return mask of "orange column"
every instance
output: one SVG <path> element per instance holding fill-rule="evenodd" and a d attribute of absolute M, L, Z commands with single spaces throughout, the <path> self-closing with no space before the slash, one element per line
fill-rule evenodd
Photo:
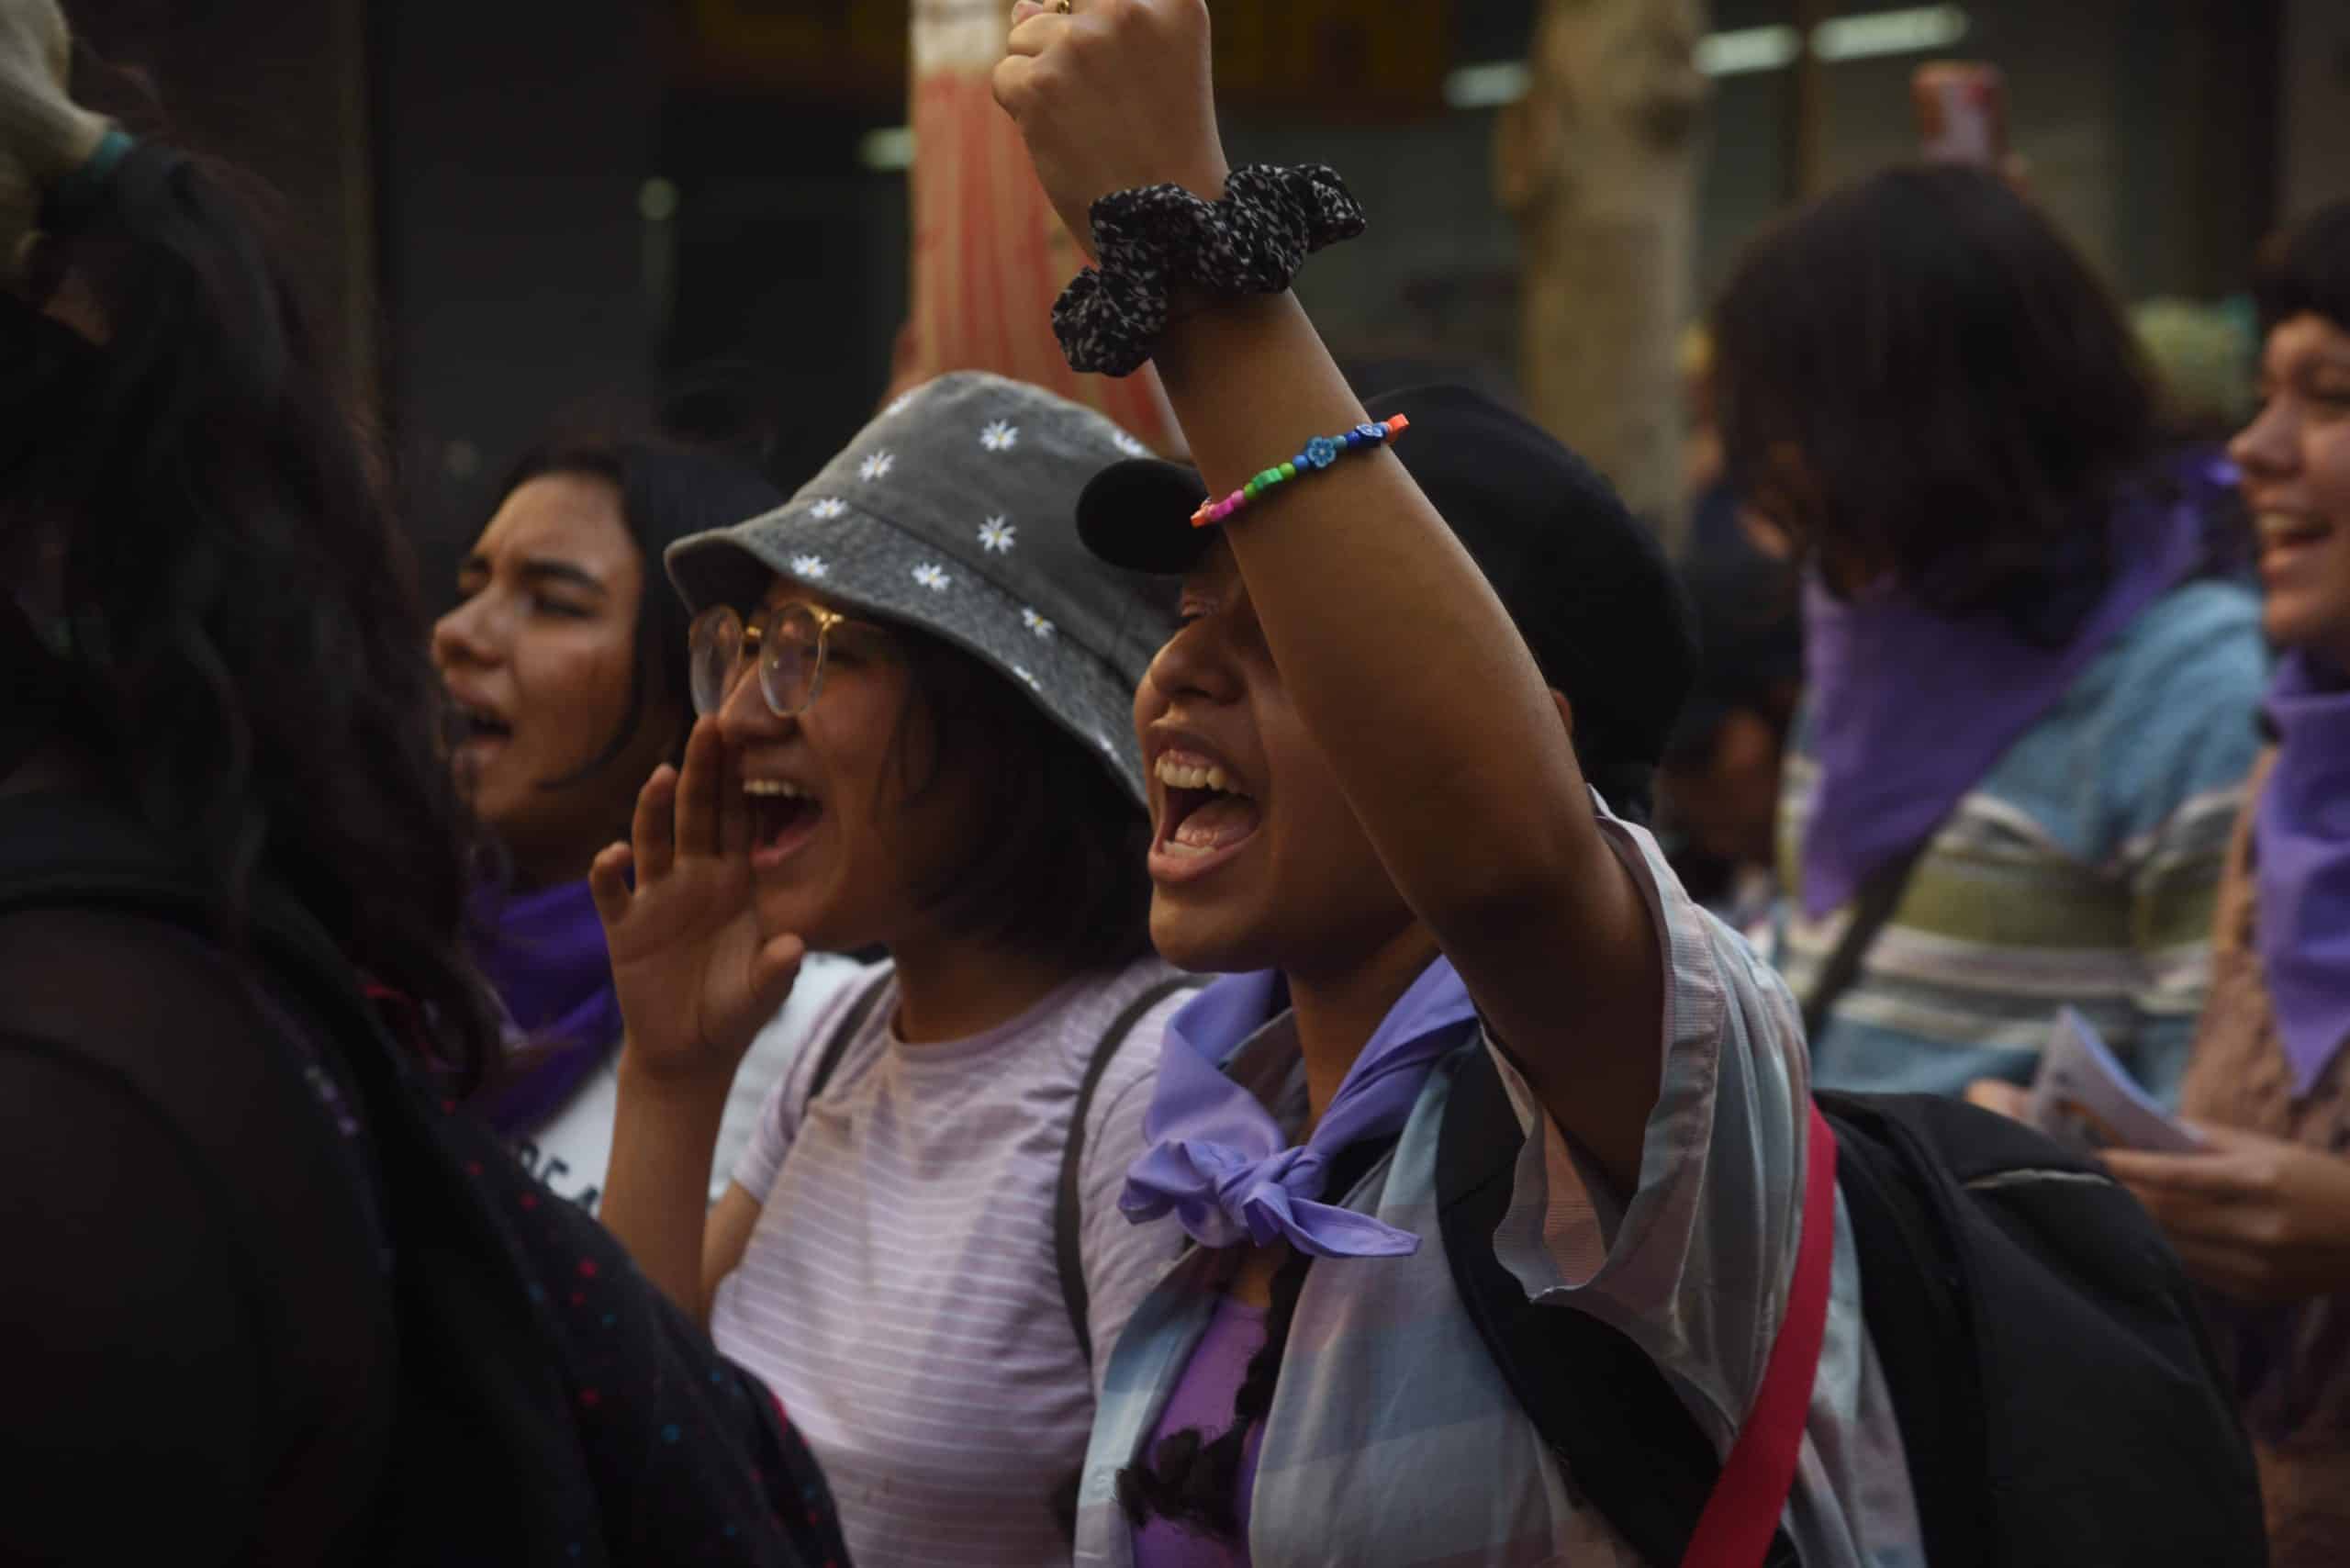
<path fill-rule="evenodd" d="M 910 178 L 912 243 L 909 318 L 898 345 L 890 394 L 952 369 L 983 369 L 1044 386 L 1100 410 L 1158 452 L 1179 452 L 1182 442 L 1152 367 L 1118 379 L 1070 372 L 1051 329 L 1050 310 L 1056 296 L 1085 262 L 1035 178 L 1017 129 L 993 101 L 990 77 L 1004 49 L 1010 6 L 991 0 L 912 0 L 911 105 L 916 151 Z"/>

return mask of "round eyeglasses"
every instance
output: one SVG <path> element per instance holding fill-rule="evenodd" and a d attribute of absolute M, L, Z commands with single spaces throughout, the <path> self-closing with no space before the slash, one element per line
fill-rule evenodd
<path fill-rule="evenodd" d="M 755 658 L 761 692 L 770 711 L 778 717 L 798 717 L 814 704 L 821 690 L 830 634 L 849 618 L 804 601 L 791 600 L 766 607 L 747 624 L 732 606 L 713 606 L 696 618 L 689 632 L 689 667 L 691 694 L 697 714 L 709 717 L 722 711 L 741 678 L 746 659 Z"/>

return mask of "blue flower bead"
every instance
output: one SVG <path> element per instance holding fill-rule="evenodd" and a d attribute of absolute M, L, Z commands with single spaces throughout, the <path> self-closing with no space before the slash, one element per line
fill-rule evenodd
<path fill-rule="evenodd" d="M 1356 427 L 1356 432 L 1367 442 L 1374 442 L 1383 440 L 1386 434 L 1385 426 L 1375 423 L 1366 422 Z"/>
<path fill-rule="evenodd" d="M 1307 442 L 1303 455 L 1305 463 L 1316 469 L 1327 468 L 1335 460 L 1339 451 L 1337 444 L 1331 438 L 1317 436 Z"/>

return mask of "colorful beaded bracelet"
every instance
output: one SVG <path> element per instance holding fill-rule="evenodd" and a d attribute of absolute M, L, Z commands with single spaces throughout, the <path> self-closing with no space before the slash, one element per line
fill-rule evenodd
<path fill-rule="evenodd" d="M 1385 442 L 1408 429 L 1408 418 L 1399 413 L 1383 421 L 1366 422 L 1336 435 L 1313 438 L 1296 457 L 1251 477 L 1245 486 L 1221 499 L 1203 502 L 1190 520 L 1192 527 L 1204 527 L 1222 522 L 1278 485 L 1330 466 L 1337 458 L 1348 452 Z"/>

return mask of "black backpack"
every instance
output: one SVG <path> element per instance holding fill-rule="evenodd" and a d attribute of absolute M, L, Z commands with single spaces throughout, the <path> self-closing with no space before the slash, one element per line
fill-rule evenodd
<path fill-rule="evenodd" d="M 714 1352 L 706 1337 L 636 1271 L 623 1249 L 584 1211 L 539 1186 L 494 1132 L 440 1096 L 394 1042 L 337 946 L 299 904 L 260 890 L 245 936 L 273 1002 L 308 1027 L 285 1044 L 290 1070 L 328 1072 L 364 1132 L 351 1174 L 386 1256 L 401 1372 L 369 1562 L 570 1565 L 678 1560 L 723 1541 L 725 1561 L 787 1567 L 847 1561 L 821 1473 L 764 1386 Z M 30 795 L 0 804 L 0 914 L 54 908 L 109 910 L 171 924 L 215 942 L 214 907 L 204 884 L 136 824 L 93 800 Z M 599 1278 L 601 1316 L 568 1309 L 584 1277 Z"/>
<path fill-rule="evenodd" d="M 2103 1170 L 2006 1117 L 1934 1096 L 1817 1093 L 1839 1145 L 1837 1174 L 1859 1254 L 1867 1325 L 1892 1395 L 1930 1568 L 2078 1568 L 2158 1564 L 2258 1568 L 2267 1558 L 2255 1462 L 2187 1279 L 2148 1215 Z M 1498 1367 L 1566 1471 L 1571 1486 L 1656 1568 L 1677 1566 L 1721 1468 L 1719 1457 L 1653 1363 L 1628 1338 L 1584 1313 L 1536 1306 L 1495 1257 L 1492 1239 L 1506 1208 L 1521 1132 L 1492 1060 L 1481 1047 L 1463 1060 L 1442 1126 L 1437 1168 L 1441 1234 L 1458 1290 Z M 1800 1562 L 1783 1529 L 1763 1561 L 1774 1568 Z"/>

